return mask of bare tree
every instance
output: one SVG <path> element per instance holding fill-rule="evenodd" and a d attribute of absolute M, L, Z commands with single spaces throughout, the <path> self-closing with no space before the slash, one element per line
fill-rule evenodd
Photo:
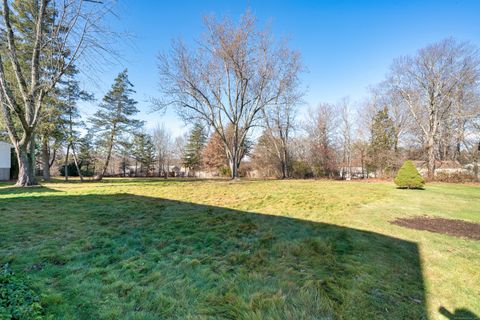
<path fill-rule="evenodd" d="M 341 134 L 342 156 L 342 167 L 341 172 L 342 178 L 346 179 L 350 179 L 352 175 L 352 165 L 353 143 L 353 126 L 351 116 L 350 104 L 349 100 L 345 96 L 340 102 L 337 108 L 340 115 L 340 128 Z"/>
<path fill-rule="evenodd" d="M 338 139 L 338 130 L 339 120 L 337 111 L 334 105 L 325 103 L 320 103 L 316 109 L 309 112 L 310 117 L 306 124 L 306 126 L 310 148 L 310 162 L 313 168 L 316 176 L 326 176 L 331 178 L 335 175 L 337 168 L 337 154 L 336 150 Z"/>
<path fill-rule="evenodd" d="M 480 114 L 480 95 L 477 84 L 473 83 L 466 87 L 464 83 L 458 90 L 456 98 L 453 102 L 452 109 L 448 118 L 444 121 L 439 134 L 439 155 L 442 159 L 448 159 L 456 161 L 461 161 L 462 147 L 465 147 L 465 150 L 468 154 L 472 149 L 464 144 L 478 133 L 475 127 Z"/>
<path fill-rule="evenodd" d="M 171 134 L 165 127 L 163 124 L 156 126 L 153 132 L 153 138 L 157 154 L 158 176 L 164 175 L 166 179 L 168 176 L 169 166 L 171 162 L 172 158 L 173 148 L 173 144 Z"/>
<path fill-rule="evenodd" d="M 370 88 L 370 95 L 362 110 L 362 114 L 359 118 L 363 120 L 363 125 L 365 128 L 369 128 L 373 117 L 379 111 L 385 108 L 388 108 L 390 118 L 392 119 L 395 131 L 394 152 L 398 154 L 399 145 L 401 144 L 403 139 L 412 127 L 412 118 L 409 111 L 404 102 L 402 96 L 398 94 L 392 86 L 392 83 L 388 81 L 383 81 L 377 86 Z"/>
<path fill-rule="evenodd" d="M 281 177 L 284 179 L 289 177 L 290 161 L 289 147 L 291 134 L 295 127 L 295 118 L 297 113 L 296 106 L 300 103 L 303 94 L 298 91 L 298 80 L 290 80 L 289 88 L 284 90 L 283 94 L 279 96 L 276 102 L 262 110 L 263 114 L 265 129 L 265 136 L 268 140 L 281 167 Z M 296 67 L 301 67 L 298 63 Z M 294 72 L 295 76 L 298 72 Z"/>
<path fill-rule="evenodd" d="M 462 144 L 466 150 L 467 158 L 471 165 L 473 171 L 474 177 L 476 181 L 480 181 L 479 169 L 480 151 L 480 112 L 476 116 L 472 117 L 466 122 L 465 127 L 465 133 L 463 136 Z"/>
<path fill-rule="evenodd" d="M 248 13 L 243 16 L 238 24 L 226 19 L 219 21 L 211 17 L 204 18 L 206 32 L 199 42 L 198 48 L 192 51 L 188 50 L 183 43 L 178 41 L 173 43 L 171 53 L 159 56 L 160 85 L 165 97 L 164 101 L 159 102 L 159 109 L 168 105 L 175 105 L 183 119 L 194 122 L 203 121 L 221 136 L 230 165 L 232 178 L 237 178 L 239 165 L 242 159 L 248 135 L 262 118 L 262 110 L 277 101 L 297 77 L 299 60 L 299 54 L 289 49 L 284 42 L 276 44 L 267 30 L 257 30 L 255 23 L 255 18 Z M 232 139 L 228 139 L 227 128 L 232 128 L 233 133 Z"/>
<path fill-rule="evenodd" d="M 64 74 L 90 49 L 103 52 L 105 48 L 98 42 L 101 31 L 100 22 L 109 11 L 109 3 L 89 3 L 93 1 L 73 0 L 36 0 L 22 1 L 2 0 L 2 20 L 0 30 L 2 37 L 2 44 L 0 48 L 0 97 L 2 114 L 12 143 L 18 158 L 19 170 L 18 186 L 36 185 L 34 139 L 38 123 L 43 111 L 43 101 L 46 95 L 53 90 Z"/>
<path fill-rule="evenodd" d="M 439 133 L 443 130 L 442 126 L 450 119 L 455 106 L 465 89 L 475 87 L 479 77 L 479 62 L 477 50 L 467 43 L 459 43 L 452 39 L 447 39 L 428 46 L 418 51 L 417 55 L 399 58 L 394 62 L 389 79 L 393 90 L 400 96 L 407 107 L 422 135 L 422 139 L 427 153 L 428 165 L 428 173 L 430 178 L 434 178 L 435 165 L 437 157 L 436 150 L 438 146 Z"/>

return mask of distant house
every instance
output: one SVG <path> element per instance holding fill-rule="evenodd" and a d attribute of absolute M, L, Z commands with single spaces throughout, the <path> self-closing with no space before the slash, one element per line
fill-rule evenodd
<path fill-rule="evenodd" d="M 183 171 L 181 167 L 176 165 L 169 165 L 168 168 L 169 176 L 174 177 L 182 177 L 185 175 L 185 171 Z"/>
<path fill-rule="evenodd" d="M 13 146 L 7 143 L 3 142 L 0 141 L 0 180 L 8 180 L 10 179 L 11 159 L 11 150 Z"/>
<path fill-rule="evenodd" d="M 340 163 L 338 170 L 338 174 L 341 178 L 346 180 L 372 178 L 376 177 L 376 172 L 369 172 L 366 167 L 365 163 L 361 161 L 357 160 L 352 160 L 349 166 L 344 163 Z"/>
<path fill-rule="evenodd" d="M 454 174 L 467 174 L 472 173 L 467 166 L 463 166 L 457 161 L 438 161 L 438 159 L 435 163 L 435 175 L 440 174 L 445 174 L 449 175 Z M 427 176 L 428 172 L 428 167 L 426 161 L 414 161 L 415 166 L 421 175 Z"/>

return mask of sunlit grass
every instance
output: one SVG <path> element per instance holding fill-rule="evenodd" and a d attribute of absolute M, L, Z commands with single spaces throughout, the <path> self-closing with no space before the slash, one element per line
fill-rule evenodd
<path fill-rule="evenodd" d="M 0 264 L 9 262 L 14 270 L 31 280 L 41 297 L 46 313 L 61 319 L 326 319 L 332 318 L 441 319 L 438 310 L 442 305 L 449 310 L 466 309 L 480 315 L 480 242 L 404 228 L 388 223 L 396 218 L 423 214 L 480 222 L 480 191 L 479 186 L 430 184 L 425 191 L 398 190 L 390 183 L 339 182 L 329 181 L 231 181 L 109 179 L 99 183 L 86 183 L 54 181 L 41 188 L 16 189 L 7 184 L 0 185 Z"/>

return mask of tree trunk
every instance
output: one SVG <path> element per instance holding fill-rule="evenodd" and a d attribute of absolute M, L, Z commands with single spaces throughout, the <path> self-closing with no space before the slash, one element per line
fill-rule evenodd
<path fill-rule="evenodd" d="M 112 148 L 113 148 L 112 144 L 111 143 L 108 149 L 107 157 L 103 167 L 100 173 L 95 179 L 96 180 L 102 180 L 104 175 L 106 174 L 108 167 L 111 155 Z"/>
<path fill-rule="evenodd" d="M 238 166 L 236 152 L 234 152 L 233 156 L 232 154 L 232 159 L 229 160 L 230 163 L 231 177 L 232 180 L 238 178 Z"/>
<path fill-rule="evenodd" d="M 282 169 L 282 175 L 281 179 L 285 179 L 286 178 L 286 174 L 285 163 L 282 161 L 281 165 Z"/>
<path fill-rule="evenodd" d="M 433 136 L 429 138 L 427 144 L 428 164 L 427 163 L 428 171 L 428 177 L 432 180 L 434 179 L 435 173 L 435 155 L 434 144 L 434 140 Z"/>
<path fill-rule="evenodd" d="M 70 149 L 70 144 L 68 144 L 66 154 L 64 166 L 64 172 L 65 180 L 68 181 L 69 174 L 68 171 L 68 161 Z"/>
<path fill-rule="evenodd" d="M 474 150 L 473 165 L 473 170 L 475 179 L 477 182 L 480 181 L 479 170 L 478 161 L 480 150 L 480 143 L 479 141 L 478 146 L 473 146 L 476 147 L 476 150 Z"/>
<path fill-rule="evenodd" d="M 479 182 L 480 181 L 479 172 L 478 161 L 477 159 L 474 163 L 474 165 L 473 169 L 474 173 L 475 181 Z"/>
<path fill-rule="evenodd" d="M 100 174 L 96 177 L 95 176 L 95 180 L 102 180 L 104 175 L 106 174 L 110 160 L 112 152 L 114 140 L 116 135 L 116 126 L 114 123 L 112 130 L 110 134 L 110 138 L 108 147 L 106 160 L 102 170 Z"/>
<path fill-rule="evenodd" d="M 289 162 L 288 151 L 285 145 L 284 144 L 283 151 L 283 170 L 282 174 L 284 179 L 289 178 L 290 175 L 289 170 Z"/>
<path fill-rule="evenodd" d="M 43 166 L 42 164 L 43 175 L 43 179 L 48 182 L 51 178 L 50 171 L 50 154 L 49 150 L 48 139 L 45 137 L 43 137 L 42 142 L 42 160 Z"/>
<path fill-rule="evenodd" d="M 74 148 L 73 141 L 71 144 L 71 148 L 74 161 L 79 177 L 82 182 L 84 181 L 83 176 L 81 172 L 81 169 L 78 163 L 76 153 Z"/>
<path fill-rule="evenodd" d="M 15 151 L 17 156 L 19 169 L 18 178 L 16 186 L 21 187 L 38 185 L 35 174 L 35 156 L 33 144 L 33 137 L 31 137 L 31 142 L 26 146 L 16 146 Z"/>

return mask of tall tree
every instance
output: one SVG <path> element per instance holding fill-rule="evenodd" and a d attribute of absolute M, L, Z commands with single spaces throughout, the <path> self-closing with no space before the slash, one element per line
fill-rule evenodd
<path fill-rule="evenodd" d="M 76 143 L 79 137 L 78 127 L 84 126 L 77 104 L 78 100 L 87 101 L 93 101 L 93 96 L 85 91 L 80 89 L 79 82 L 69 76 L 69 78 L 59 92 L 60 101 L 59 102 L 60 108 L 63 110 L 62 115 L 63 121 L 60 120 L 66 140 L 66 146 L 67 144 L 65 159 L 65 179 L 68 180 L 68 167 L 70 151 L 71 151 L 76 169 L 82 182 L 83 180 L 83 175 L 80 167 L 78 158 L 77 156 Z"/>
<path fill-rule="evenodd" d="M 320 103 L 314 111 L 310 112 L 311 116 L 306 125 L 308 137 L 310 158 L 310 162 L 314 170 L 316 176 L 324 176 L 332 178 L 336 174 L 337 168 L 337 156 L 336 147 L 338 136 L 337 132 L 339 123 L 337 111 L 333 105 L 324 103 Z"/>
<path fill-rule="evenodd" d="M 136 150 L 133 148 L 134 144 L 133 143 L 129 138 L 130 137 L 122 137 L 118 139 L 116 147 L 116 151 L 121 159 L 120 162 L 120 169 L 122 173 L 123 177 L 126 177 L 127 172 L 127 168 L 129 167 L 131 157 L 134 156 Z"/>
<path fill-rule="evenodd" d="M 65 73 L 72 67 L 78 59 L 91 49 L 98 51 L 105 49 L 98 37 L 103 33 L 98 24 L 108 11 L 103 9 L 105 4 L 95 4 L 80 0 L 75 1 L 65 0 L 3 0 L 2 4 L 0 30 L 2 37 L 2 45 L 0 49 L 0 96 L 2 116 L 18 158 L 19 172 L 17 186 L 35 185 L 37 183 L 35 175 L 35 136 L 39 122 L 44 111 L 44 99 L 55 87 Z"/>
<path fill-rule="evenodd" d="M 394 62 L 389 79 L 393 90 L 400 96 L 410 112 L 420 133 L 427 154 L 428 174 L 430 178 L 434 177 L 439 139 L 439 135 L 450 116 L 455 105 L 465 90 L 476 90 L 477 83 L 480 77 L 480 63 L 477 50 L 468 43 L 459 43 L 453 39 L 447 39 L 419 50 L 415 56 L 402 57 Z"/>
<path fill-rule="evenodd" d="M 205 146 L 207 138 L 205 133 L 204 126 L 200 123 L 196 123 L 191 131 L 184 149 L 183 162 L 185 167 L 193 171 L 197 170 L 201 167 L 202 163 L 202 156 L 203 150 Z"/>
<path fill-rule="evenodd" d="M 154 164 L 155 160 L 155 148 L 154 144 L 150 135 L 144 132 L 139 132 L 134 134 L 132 145 L 132 154 L 137 162 L 140 163 L 140 172 L 148 176 Z"/>
<path fill-rule="evenodd" d="M 91 123 L 100 136 L 100 140 L 105 149 L 105 160 L 102 169 L 96 179 L 101 180 L 105 174 L 106 174 L 116 140 L 120 135 L 131 132 L 141 126 L 142 122 L 131 117 L 139 112 L 136 106 L 137 102 L 130 96 L 135 92 L 131 83 L 128 78 L 128 72 L 125 70 L 116 77 L 111 88 L 104 97 L 102 102 L 99 106 L 99 110 L 90 119 Z"/>
<path fill-rule="evenodd" d="M 80 168 L 82 170 L 82 174 L 86 176 L 93 176 L 94 174 L 95 157 L 94 138 L 94 134 L 90 129 L 85 135 L 78 140 L 79 148 L 78 156 Z"/>
<path fill-rule="evenodd" d="M 265 147 L 270 146 L 281 167 L 281 178 L 289 178 L 290 160 L 289 144 L 292 132 L 295 126 L 296 106 L 301 101 L 302 93 L 298 91 L 298 80 L 291 80 L 292 82 L 286 90 L 278 97 L 276 102 L 263 109 L 263 116 L 265 129 L 264 136 L 269 140 L 269 144 L 264 144 Z"/>
<path fill-rule="evenodd" d="M 156 151 L 157 164 L 158 172 L 157 171 L 158 176 L 164 175 L 165 178 L 168 178 L 168 174 L 169 166 L 171 162 L 174 149 L 171 134 L 164 125 L 157 125 L 154 130 L 153 135 L 153 139 Z M 183 149 L 180 154 L 183 156 Z"/>
<path fill-rule="evenodd" d="M 171 55 L 160 55 L 159 62 L 160 84 L 167 100 L 159 101 L 159 108 L 172 104 L 177 106 L 180 114 L 186 120 L 195 122 L 200 121 L 210 125 L 221 139 L 230 166 L 232 178 L 237 178 L 245 143 L 251 130 L 262 119 L 262 110 L 276 101 L 294 82 L 299 71 L 299 54 L 289 49 L 283 41 L 277 45 L 267 30 L 257 30 L 255 18 L 249 12 L 243 16 L 238 24 L 229 19 L 220 21 L 210 17 L 205 18 L 206 34 L 200 39 L 198 49 L 190 52 L 182 42 L 173 42 Z M 228 139 L 226 128 L 232 128 L 233 132 L 232 138 Z"/>
<path fill-rule="evenodd" d="M 396 135 L 395 131 L 395 127 L 393 122 L 389 115 L 388 108 L 386 107 L 376 113 L 371 122 L 371 138 L 369 148 L 369 167 L 373 170 L 378 170 L 383 174 L 388 169 L 393 169 L 393 153 L 395 146 Z"/>
<path fill-rule="evenodd" d="M 369 130 L 371 127 L 371 123 L 376 114 L 386 107 L 388 107 L 389 118 L 392 120 L 394 129 L 394 153 L 399 157 L 399 147 L 402 142 L 412 127 L 413 123 L 413 119 L 403 99 L 394 88 L 394 84 L 388 81 L 382 81 L 379 85 L 375 86 L 370 89 L 370 96 L 361 113 L 361 118 L 365 121 L 360 125 Z"/>
<path fill-rule="evenodd" d="M 351 115 L 349 99 L 345 97 L 341 101 L 338 106 L 338 110 L 340 114 L 340 129 L 341 133 L 342 153 L 342 171 L 341 169 L 342 178 L 346 179 L 350 179 L 352 176 L 352 167 L 353 145 L 353 125 Z"/>

